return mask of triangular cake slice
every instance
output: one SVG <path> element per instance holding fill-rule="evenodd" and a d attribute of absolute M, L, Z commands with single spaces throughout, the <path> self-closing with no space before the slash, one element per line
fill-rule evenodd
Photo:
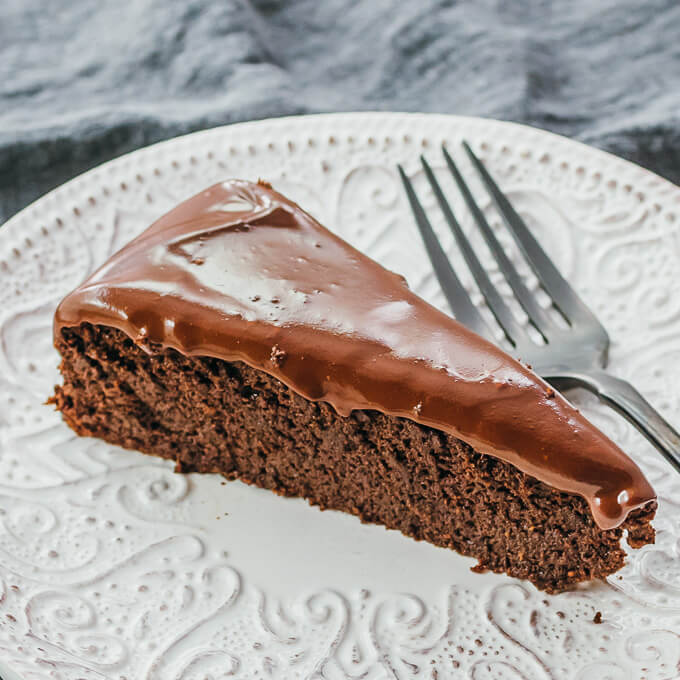
<path fill-rule="evenodd" d="M 175 460 L 179 471 L 216 472 L 327 508 L 338 509 L 479 559 L 479 568 L 506 572 L 550 591 L 613 573 L 623 565 L 624 553 L 620 543 L 624 528 L 633 548 L 654 541 L 655 493 L 634 462 L 538 376 L 411 292 L 403 278 L 383 268 L 324 228 L 302 209 L 263 183 L 231 181 L 213 186 L 176 207 L 120 251 L 59 305 L 55 319 L 55 343 L 62 356 L 63 386 L 57 386 L 54 401 L 77 434 L 99 437 L 122 446 Z"/>

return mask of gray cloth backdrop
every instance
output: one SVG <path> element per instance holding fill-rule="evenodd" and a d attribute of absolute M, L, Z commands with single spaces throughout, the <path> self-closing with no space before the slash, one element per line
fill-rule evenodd
<path fill-rule="evenodd" d="M 198 129 L 237 121 L 300 113 L 375 109 L 471 114 L 525 122 L 582 140 L 636 161 L 676 182 L 680 182 L 680 0 L 484 0 L 462 2 L 419 0 L 0 0 L 0 223 L 40 195 L 86 169 L 140 146 Z"/>

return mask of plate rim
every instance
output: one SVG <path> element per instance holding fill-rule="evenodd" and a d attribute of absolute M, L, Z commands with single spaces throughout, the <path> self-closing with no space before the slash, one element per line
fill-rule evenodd
<path fill-rule="evenodd" d="M 353 119 L 368 118 L 375 120 L 385 118 L 397 121 L 401 119 L 408 122 L 429 119 L 465 124 L 486 124 L 509 130 L 520 130 L 526 134 L 539 136 L 556 144 L 579 145 L 584 153 L 601 157 L 602 161 L 623 163 L 638 174 L 640 181 L 646 180 L 662 184 L 667 190 L 676 191 L 680 201 L 680 187 L 669 180 L 635 162 L 568 136 L 523 123 L 487 117 L 440 113 L 368 110 L 340 112 L 299 114 L 236 122 L 205 128 L 152 143 L 124 153 L 108 160 L 69 179 L 40 196 L 12 216 L 0 225 L 0 229 L 6 231 L 7 227 L 26 218 L 38 207 L 41 202 L 89 179 L 115 165 L 131 161 L 138 155 L 148 153 L 167 146 L 187 143 L 191 139 L 203 137 L 216 136 L 225 131 L 241 128 L 246 129 L 262 126 L 284 126 L 288 124 L 310 120 L 347 122 Z"/>

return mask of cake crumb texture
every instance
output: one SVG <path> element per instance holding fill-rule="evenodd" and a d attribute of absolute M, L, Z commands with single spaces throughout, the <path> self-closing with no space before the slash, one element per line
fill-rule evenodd
<path fill-rule="evenodd" d="M 288 496 L 303 497 L 316 506 L 353 513 L 363 521 L 375 523 L 478 559 L 477 571 L 490 570 L 529 580 L 548 592 L 560 591 L 582 581 L 606 577 L 623 566 L 625 553 L 619 544 L 625 528 L 629 544 L 635 548 L 655 540 L 650 522 L 657 504 L 653 502 L 631 513 L 620 527 L 604 531 L 597 526 L 584 498 L 554 489 L 496 458 L 479 453 L 455 437 L 406 419 L 371 411 L 355 411 L 348 417 L 339 416 L 328 403 L 308 401 L 271 376 L 243 363 L 205 357 L 191 357 L 152 344 L 142 349 L 120 330 L 87 324 L 62 328 L 56 340 L 64 382 L 52 399 L 76 434 L 100 438 L 123 447 L 174 460 L 178 471 L 214 472 Z"/>

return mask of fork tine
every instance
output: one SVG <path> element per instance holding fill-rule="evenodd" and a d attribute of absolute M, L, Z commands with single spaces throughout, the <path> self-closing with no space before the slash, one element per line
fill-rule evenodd
<path fill-rule="evenodd" d="M 477 225 L 480 229 L 487 244 L 497 262 L 500 269 L 532 324 L 547 343 L 547 334 L 548 330 L 557 330 L 557 326 L 542 307 L 537 303 L 535 296 L 525 285 L 516 269 L 507 256 L 462 177 L 455 163 L 443 145 L 442 150 L 447 164 Z"/>
<path fill-rule="evenodd" d="M 470 270 L 478 285 L 489 307 L 508 340 L 516 347 L 520 341 L 528 341 L 529 339 L 524 329 L 517 321 L 509 308 L 489 278 L 479 261 L 444 195 L 442 190 L 431 168 L 423 156 L 421 156 L 421 161 L 427 178 L 448 224 L 452 231 L 454 236 Z"/>
<path fill-rule="evenodd" d="M 501 191 L 484 166 L 471 149 L 467 142 L 463 141 L 463 146 L 491 196 L 500 214 L 542 285 L 564 318 L 571 324 L 578 322 L 596 325 L 606 334 L 599 321 L 562 276 L 547 255 L 524 222 Z"/>
<path fill-rule="evenodd" d="M 478 334 L 493 341 L 493 336 L 487 324 L 473 303 L 452 267 L 416 195 L 412 185 L 401 165 L 397 166 L 407 194 L 408 199 L 425 246 L 442 290 L 457 320 Z"/>

